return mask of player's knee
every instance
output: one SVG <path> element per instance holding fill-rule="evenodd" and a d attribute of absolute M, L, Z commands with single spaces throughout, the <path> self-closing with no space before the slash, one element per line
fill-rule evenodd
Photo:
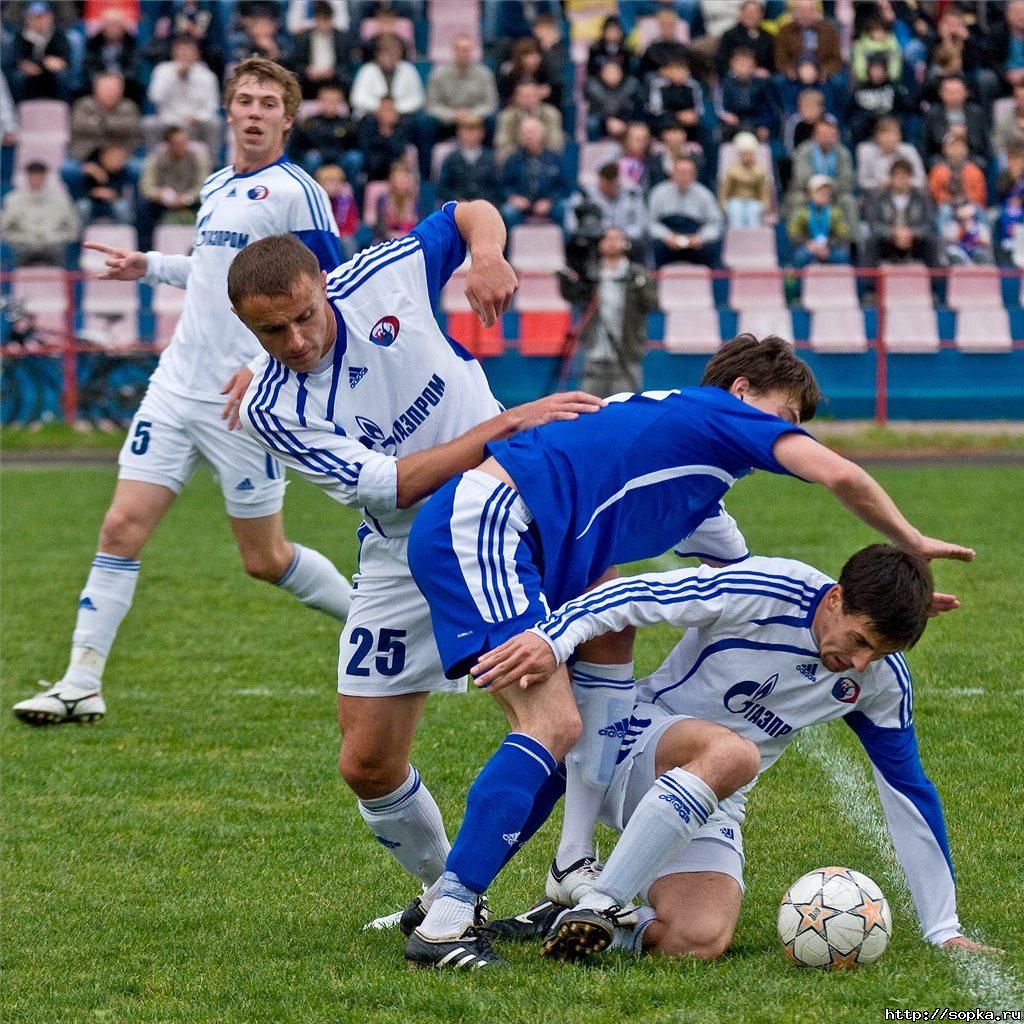
<path fill-rule="evenodd" d="M 286 574 L 293 556 L 286 550 L 279 550 L 248 545 L 240 547 L 244 570 L 247 574 L 255 579 L 274 584 Z"/>
<path fill-rule="evenodd" d="M 104 552 L 124 557 L 137 557 L 148 538 L 148 532 L 145 522 L 138 516 L 128 509 L 114 505 L 107 512 L 101 526 L 99 541 L 99 549 Z"/>
<path fill-rule="evenodd" d="M 722 956 L 730 946 L 732 938 L 732 930 L 714 922 L 701 923 L 689 922 L 685 926 L 681 923 L 677 926 L 671 926 L 658 938 L 655 951 L 666 956 L 690 956 L 702 960 L 709 960 Z"/>
<path fill-rule="evenodd" d="M 759 749 L 754 742 L 731 732 L 724 748 L 724 755 L 730 767 L 730 771 L 727 780 L 728 784 L 732 786 L 733 790 L 738 789 L 752 781 L 760 771 L 761 757 Z"/>
<path fill-rule="evenodd" d="M 373 799 L 392 793 L 404 782 L 408 772 L 408 764 L 403 760 L 399 761 L 347 746 L 343 743 L 339 757 L 339 771 L 343 779 L 356 796 L 365 799 Z"/>
<path fill-rule="evenodd" d="M 716 729 L 703 756 L 698 760 L 702 762 L 696 771 L 711 787 L 719 798 L 723 799 L 753 780 L 759 772 L 761 762 L 759 749 L 753 742 L 725 728 Z"/>
<path fill-rule="evenodd" d="M 577 708 L 573 705 L 566 708 L 558 714 L 551 723 L 552 734 L 549 750 L 558 761 L 564 759 L 578 742 L 583 732 L 582 721 Z"/>

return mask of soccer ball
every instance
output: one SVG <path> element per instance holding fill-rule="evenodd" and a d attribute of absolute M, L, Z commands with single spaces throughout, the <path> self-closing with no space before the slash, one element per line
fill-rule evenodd
<path fill-rule="evenodd" d="M 857 871 L 842 867 L 825 867 L 805 874 L 788 889 L 780 905 L 777 922 L 778 933 L 787 957 L 798 966 L 821 968 L 849 968 L 877 961 L 888 946 L 892 932 L 891 912 L 887 901 L 874 881 Z"/>

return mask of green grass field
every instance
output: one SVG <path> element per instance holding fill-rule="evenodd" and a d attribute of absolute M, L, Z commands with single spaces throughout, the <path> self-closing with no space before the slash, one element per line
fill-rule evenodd
<path fill-rule="evenodd" d="M 364 934 L 363 922 L 404 905 L 415 890 L 366 830 L 335 772 L 336 624 L 241 574 L 216 487 L 201 473 L 145 552 L 137 598 L 107 670 L 108 717 L 96 726 L 31 729 L 16 722 L 6 708 L 63 668 L 75 607 L 114 478 L 114 468 L 7 469 L 2 478 L 4 869 L 2 1017 L 7 1024 L 342 1022 L 582 1022 L 883 1021 L 885 1008 L 1021 1009 L 1024 966 L 1021 746 L 1024 673 L 1020 580 L 1024 469 L 897 469 L 876 474 L 923 530 L 977 547 L 975 565 L 940 564 L 938 584 L 961 595 L 963 609 L 934 624 L 909 661 L 916 677 L 916 717 L 926 767 L 942 793 L 958 872 L 960 912 L 969 932 L 1007 949 L 1000 957 L 960 958 L 924 945 L 891 849 L 876 828 L 881 813 L 863 754 L 841 723 L 803 736 L 754 791 L 746 833 L 748 892 L 732 952 L 713 965 L 607 956 L 593 967 L 558 967 L 540 959 L 534 947 L 505 948 L 512 968 L 468 977 L 405 972 L 398 933 Z M 893 904 L 896 937 L 880 964 L 845 975 L 803 971 L 786 965 L 775 937 L 774 913 L 785 886 L 808 869 L 837 862 L 874 876 Z M 740 483 L 729 504 L 756 552 L 799 557 L 835 574 L 850 551 L 874 538 L 819 491 L 774 477 Z M 468 784 L 503 732 L 501 718 L 483 693 L 432 698 L 413 755 L 455 832 Z M 288 495 L 289 534 L 333 556 L 345 573 L 354 571 L 356 517 L 298 481 Z M 519 910 L 536 896 L 553 846 L 558 821 L 551 821 L 495 884 L 491 905 L 500 913 Z M 652 670 L 675 641 L 671 629 L 656 629 L 639 638 L 638 669 Z"/>

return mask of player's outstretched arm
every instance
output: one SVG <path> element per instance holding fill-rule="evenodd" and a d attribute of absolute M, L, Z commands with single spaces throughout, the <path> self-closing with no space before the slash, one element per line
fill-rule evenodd
<path fill-rule="evenodd" d="M 106 270 L 97 276 L 102 280 L 136 281 L 148 276 L 153 280 L 181 288 L 186 287 L 192 264 L 191 257 L 179 254 L 144 253 L 137 251 L 131 252 L 93 242 L 84 242 L 82 247 L 107 255 Z"/>
<path fill-rule="evenodd" d="M 786 470 L 803 479 L 823 484 L 856 516 L 894 543 L 900 543 L 915 550 L 927 559 L 944 558 L 970 562 L 976 557 L 973 549 L 925 536 L 909 523 L 886 492 L 865 470 L 834 452 L 806 434 L 786 433 L 775 442 L 773 453 L 778 461 Z"/>
<path fill-rule="evenodd" d="M 502 314 L 509 310 L 518 282 L 514 271 L 503 256 L 506 237 L 506 230 L 500 214 L 494 206 L 482 200 L 457 203 L 454 214 L 456 225 L 469 250 L 471 264 L 466 283 L 466 295 L 472 307 L 486 327 L 492 326 Z"/>

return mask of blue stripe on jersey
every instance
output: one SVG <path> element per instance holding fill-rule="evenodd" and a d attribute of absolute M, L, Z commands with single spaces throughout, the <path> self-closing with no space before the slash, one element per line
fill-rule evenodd
<path fill-rule="evenodd" d="M 351 260 L 340 268 L 335 276 L 329 276 L 327 283 L 327 290 L 329 294 L 333 291 L 339 290 L 366 267 L 369 263 L 386 254 L 410 246 L 411 236 L 405 236 L 401 238 L 378 244 L 362 251 Z"/>
<path fill-rule="evenodd" d="M 301 166 L 290 161 L 286 161 L 286 166 L 296 174 L 300 180 L 307 183 L 318 207 L 322 213 L 327 231 L 335 223 L 326 194 L 320 185 Z"/>
<path fill-rule="evenodd" d="M 305 412 L 305 407 L 308 395 L 308 392 L 306 387 L 307 373 L 298 373 L 296 376 L 297 387 L 296 408 L 296 414 L 302 427 L 307 427 Z"/>
<path fill-rule="evenodd" d="M 501 496 L 501 488 L 496 488 L 488 498 L 483 507 L 480 519 L 480 527 L 477 538 L 477 561 L 481 576 L 483 594 L 487 603 L 489 613 L 494 621 L 498 621 L 500 617 L 495 604 L 496 596 L 492 598 L 489 583 L 488 561 L 484 551 L 484 543 L 493 510 Z"/>
<path fill-rule="evenodd" d="M 332 377 L 325 414 L 327 419 L 332 425 L 336 433 L 343 432 L 339 426 L 334 423 L 334 414 L 337 389 L 341 376 L 342 360 L 347 347 L 347 328 L 340 312 L 332 303 L 331 308 L 336 322 L 337 330 L 334 351 L 332 371 Z"/>
<path fill-rule="evenodd" d="M 504 534 L 517 493 L 506 487 L 508 494 L 502 501 L 500 510 L 495 519 L 493 530 L 492 557 L 492 568 L 496 589 L 500 585 L 503 602 L 507 602 L 508 611 L 506 617 L 510 618 L 515 615 L 515 604 L 504 556 Z"/>
<path fill-rule="evenodd" d="M 741 556 L 731 559 L 722 558 L 720 554 L 712 554 L 696 551 L 685 550 L 678 546 L 672 551 L 676 556 L 682 558 L 696 558 L 704 561 L 721 563 L 723 565 L 732 565 L 744 561 L 750 557 L 750 551 L 748 550 Z"/>
<path fill-rule="evenodd" d="M 227 178 L 218 183 L 218 188 L 233 177 L 233 166 L 229 165 L 220 169 L 209 176 L 203 183 L 200 189 L 201 196 L 206 188 L 214 183 L 215 179 L 224 174 L 227 174 Z"/>
<path fill-rule="evenodd" d="M 901 727 L 908 727 L 912 721 L 912 684 L 908 666 L 901 654 L 888 655 L 884 660 L 892 670 L 901 689 L 901 698 L 899 710 L 899 715 Z"/>
<path fill-rule="evenodd" d="M 207 194 L 203 200 L 204 203 L 210 199 L 214 195 L 233 181 L 235 176 L 233 174 L 219 183 Z"/>
<path fill-rule="evenodd" d="M 282 170 L 298 183 L 304 194 L 311 219 L 312 227 L 319 230 L 325 230 L 328 226 L 324 220 L 323 213 L 314 202 L 312 191 L 309 187 L 292 169 L 292 165 L 282 161 L 280 165 Z"/>
<path fill-rule="evenodd" d="M 334 291 L 328 291 L 328 298 L 339 300 L 346 298 L 364 284 L 379 271 L 399 260 L 420 251 L 419 240 L 414 238 L 415 246 L 401 251 L 393 255 L 389 254 L 389 258 L 378 261 L 368 268 L 363 275 L 345 286 L 344 290 Z"/>
<path fill-rule="evenodd" d="M 816 659 L 820 656 L 818 651 L 784 644 L 773 644 L 753 641 L 737 638 L 731 638 L 714 643 L 703 649 L 690 668 L 682 678 L 676 682 L 664 687 L 652 695 L 652 702 L 656 701 L 664 694 L 686 683 L 697 671 L 707 658 L 720 651 L 733 649 L 774 651 L 804 655 Z"/>

